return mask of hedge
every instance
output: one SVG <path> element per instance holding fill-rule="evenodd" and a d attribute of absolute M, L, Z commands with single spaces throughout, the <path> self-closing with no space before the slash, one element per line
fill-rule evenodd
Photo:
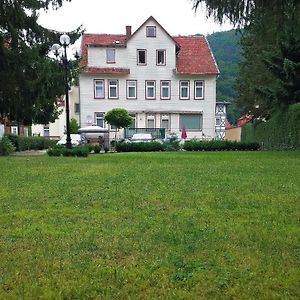
<path fill-rule="evenodd" d="M 220 151 L 241 150 L 259 150 L 260 147 L 258 143 L 245 143 L 233 141 L 221 140 L 201 141 L 197 141 L 189 140 L 191 141 L 186 141 L 183 146 L 183 149 L 187 151 Z"/>
<path fill-rule="evenodd" d="M 61 156 L 72 157 L 86 157 L 88 156 L 90 151 L 88 146 L 86 145 L 82 145 L 74 147 L 70 149 L 60 145 L 57 145 L 47 150 L 47 154 L 50 156 Z"/>
<path fill-rule="evenodd" d="M 55 145 L 57 141 L 48 139 L 43 137 L 32 137 L 20 136 L 12 134 L 5 134 L 5 135 L 12 143 L 16 150 L 16 151 L 35 150 L 40 150 L 47 149 Z"/>
<path fill-rule="evenodd" d="M 161 151 L 165 151 L 165 145 L 161 143 L 156 141 L 151 141 L 153 142 L 143 142 L 131 143 L 121 142 L 117 143 L 116 147 L 116 151 L 119 152 L 148 152 Z"/>
<path fill-rule="evenodd" d="M 291 105 L 288 109 L 275 113 L 271 119 L 267 121 L 255 120 L 254 122 L 250 122 L 246 124 L 242 127 L 241 140 L 244 142 L 255 142 L 260 144 L 265 149 L 285 150 L 286 149 L 300 149 L 300 103 L 296 103 L 298 104 Z"/>

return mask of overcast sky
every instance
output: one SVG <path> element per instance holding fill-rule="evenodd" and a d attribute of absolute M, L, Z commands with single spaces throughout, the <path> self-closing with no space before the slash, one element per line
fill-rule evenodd
<path fill-rule="evenodd" d="M 198 33 L 205 34 L 209 34 L 214 32 L 232 29 L 231 25 L 227 24 L 220 26 L 211 19 L 206 19 L 204 7 L 200 8 L 196 14 L 192 9 L 192 2 L 189 0 L 72 0 L 71 3 L 64 2 L 63 7 L 56 11 L 40 12 L 39 23 L 47 28 L 62 31 L 71 31 L 82 24 L 86 29 L 86 33 L 96 33 L 125 34 L 125 25 L 132 25 L 132 33 L 151 15 L 172 35 L 190 35 Z"/>

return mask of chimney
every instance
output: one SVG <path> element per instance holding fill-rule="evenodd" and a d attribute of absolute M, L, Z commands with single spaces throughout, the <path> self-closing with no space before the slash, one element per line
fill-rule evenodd
<path fill-rule="evenodd" d="M 131 26 L 126 26 L 126 40 L 128 40 L 131 36 Z"/>

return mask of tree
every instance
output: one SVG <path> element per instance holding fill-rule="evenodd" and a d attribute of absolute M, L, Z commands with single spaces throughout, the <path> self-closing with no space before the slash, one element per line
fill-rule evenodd
<path fill-rule="evenodd" d="M 125 128 L 129 127 L 132 122 L 132 117 L 131 117 L 126 109 L 119 108 L 115 108 L 105 113 L 104 120 L 109 124 L 112 126 L 116 127 L 117 131 L 118 130 L 121 128 Z M 115 142 L 116 140 L 116 131 L 115 133 Z"/>
<path fill-rule="evenodd" d="M 239 75 L 237 82 L 238 98 L 237 102 L 240 108 L 245 112 L 252 111 L 250 112 L 262 116 L 269 117 L 274 111 L 300 101 L 300 93 L 299 89 L 300 75 L 300 61 L 299 57 L 300 41 L 300 4 L 299 0 L 287 0 L 283 1 L 273 0 L 266 1 L 262 0 L 230 0 L 226 1 L 218 0 L 193 0 L 194 8 L 196 11 L 200 4 L 205 3 L 208 10 L 208 16 L 212 16 L 221 23 L 227 18 L 234 25 L 244 27 L 243 34 L 241 41 L 243 61 L 240 65 Z"/>
<path fill-rule="evenodd" d="M 80 127 L 76 119 L 75 118 L 71 118 L 70 121 L 70 133 L 73 134 L 77 134 L 78 132 L 78 130 Z"/>
<path fill-rule="evenodd" d="M 64 92 L 63 71 L 57 63 L 48 56 L 51 46 L 59 40 L 60 33 L 44 28 L 37 23 L 39 9 L 59 8 L 62 4 L 64 0 L 31 0 L 17 1 L 3 0 L 0 5 L 0 118 L 7 117 L 11 120 L 17 121 L 20 124 L 29 125 L 33 123 L 39 123 L 46 124 L 55 120 L 59 113 L 57 100 Z M 82 33 L 81 26 L 69 34 L 73 43 Z"/>

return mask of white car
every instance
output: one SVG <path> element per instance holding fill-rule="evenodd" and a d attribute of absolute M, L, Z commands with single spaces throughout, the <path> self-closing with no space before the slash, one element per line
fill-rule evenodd
<path fill-rule="evenodd" d="M 153 141 L 153 138 L 151 134 L 149 133 L 135 133 L 137 134 L 133 134 L 132 138 L 129 140 L 132 142 L 149 142 Z"/>
<path fill-rule="evenodd" d="M 86 142 L 85 138 L 82 135 L 78 134 L 72 134 L 70 135 L 71 137 L 71 142 L 72 146 L 77 146 L 83 144 L 87 143 Z M 65 134 L 57 143 L 57 145 L 66 145 L 66 140 L 67 136 Z"/>

